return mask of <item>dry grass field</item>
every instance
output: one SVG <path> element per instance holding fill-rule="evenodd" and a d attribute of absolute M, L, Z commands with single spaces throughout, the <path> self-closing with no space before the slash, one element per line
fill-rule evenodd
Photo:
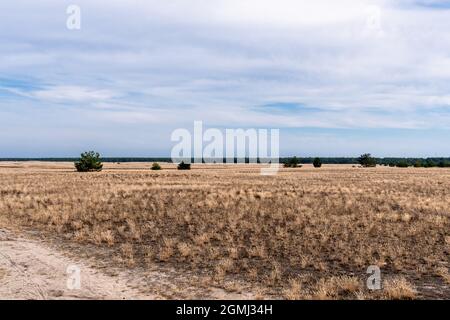
<path fill-rule="evenodd" d="M 194 165 L 191 171 L 176 171 L 174 165 L 162 164 L 163 171 L 150 171 L 150 163 L 105 164 L 104 171 L 97 173 L 76 173 L 72 163 L 0 162 L 0 226 L 26 231 L 73 246 L 94 248 L 96 259 L 126 269 L 137 269 L 169 266 L 180 272 L 192 272 L 203 279 L 202 284 L 239 292 L 239 284 L 246 283 L 260 298 L 311 299 L 395 299 L 450 298 L 450 169 L 394 168 L 360 168 L 342 165 L 325 165 L 319 169 L 308 166 L 292 169 L 282 169 L 276 176 L 261 176 L 257 165 Z M 367 268 L 370 264 L 381 267 L 383 286 L 382 290 L 371 291 L 366 288 Z"/>

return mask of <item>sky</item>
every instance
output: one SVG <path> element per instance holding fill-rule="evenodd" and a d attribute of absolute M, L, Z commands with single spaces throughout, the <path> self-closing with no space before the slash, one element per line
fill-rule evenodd
<path fill-rule="evenodd" d="M 174 143 L 170 139 L 172 131 L 178 128 L 193 130 L 193 121 L 201 120 L 206 128 L 279 128 L 281 156 L 356 156 L 367 151 L 378 157 L 407 157 L 450 156 L 450 1 L 416 0 L 379 1 L 375 0 L 306 1 L 302 0 L 175 0 L 168 1 L 140 0 L 53 0 L 0 2 L 0 157 L 73 157 L 86 150 L 97 150 L 104 156 L 169 156 Z M 81 29 L 67 29 L 68 5 L 78 5 L 81 11 Z"/>

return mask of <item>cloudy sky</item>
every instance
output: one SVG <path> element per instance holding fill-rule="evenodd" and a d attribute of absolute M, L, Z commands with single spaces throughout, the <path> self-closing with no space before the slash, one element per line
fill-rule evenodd
<path fill-rule="evenodd" d="M 175 128 L 192 129 L 194 120 L 202 120 L 206 127 L 227 128 L 280 128 L 281 155 L 320 156 L 354 156 L 366 151 L 378 156 L 450 156 L 450 1 L 416 0 L 381 1 L 351 0 L 330 1 L 276 0 L 121 0 L 50 0 L 31 1 L 18 0 L 0 2 L 0 157 L 18 157 L 75 156 L 87 149 L 99 150 L 104 156 L 169 156 L 173 144 L 169 136 Z M 81 10 L 81 30 L 67 29 L 67 6 L 77 4 Z"/>

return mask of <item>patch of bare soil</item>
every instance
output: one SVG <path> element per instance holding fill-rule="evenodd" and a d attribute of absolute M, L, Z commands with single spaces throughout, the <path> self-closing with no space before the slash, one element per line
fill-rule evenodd
<path fill-rule="evenodd" d="M 196 286 L 192 286 L 192 280 L 181 274 L 168 270 L 128 271 L 111 268 L 106 269 L 105 265 L 99 265 L 98 268 L 92 266 L 93 260 L 85 257 L 75 258 L 73 254 L 58 249 L 46 242 L 14 233 L 4 229 L 0 229 L 0 299 L 143 299 L 164 299 L 177 297 L 190 298 L 235 299 L 249 299 L 255 297 L 249 293 L 235 292 L 228 292 L 220 288 L 208 287 L 202 288 L 201 283 Z M 74 268 L 78 268 L 80 272 L 80 285 L 78 289 L 73 281 L 76 273 Z"/>
<path fill-rule="evenodd" d="M 50 249 L 43 243 L 17 236 L 4 230 L 0 230 L 0 299 L 126 299 L 152 299 L 157 297 L 152 295 L 144 294 L 130 287 L 127 283 L 127 279 L 121 276 L 112 277 L 90 267 L 81 261 L 76 261 L 69 259 L 59 252 Z M 80 286 L 78 290 L 75 280 L 76 266 L 80 271 Z"/>

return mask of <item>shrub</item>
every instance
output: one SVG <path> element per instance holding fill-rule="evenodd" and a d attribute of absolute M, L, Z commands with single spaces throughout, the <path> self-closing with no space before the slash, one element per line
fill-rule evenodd
<path fill-rule="evenodd" d="M 98 152 L 90 151 L 89 152 L 85 152 L 81 154 L 81 156 L 80 160 L 74 163 L 75 167 L 78 172 L 86 172 L 97 171 L 101 171 L 103 167 L 103 165 L 101 161 L 100 156 Z"/>
<path fill-rule="evenodd" d="M 151 170 L 161 170 L 161 166 L 157 163 L 156 162 L 152 164 Z"/>
<path fill-rule="evenodd" d="M 184 163 L 184 161 L 183 161 L 179 164 L 178 165 L 178 170 L 190 170 L 191 168 L 191 164 L 189 163 Z"/>
<path fill-rule="evenodd" d="M 298 167 L 302 167 L 303 166 L 298 163 L 300 162 L 299 160 L 295 155 L 294 157 L 289 159 L 288 161 L 284 163 L 284 167 L 290 167 L 294 168 Z"/>
<path fill-rule="evenodd" d="M 317 157 L 313 160 L 313 166 L 316 168 L 320 168 L 322 165 L 321 159 Z"/>
<path fill-rule="evenodd" d="M 361 166 L 366 167 L 375 167 L 376 165 L 376 159 L 372 157 L 370 153 L 368 153 L 361 155 L 357 160 L 357 161 Z"/>

